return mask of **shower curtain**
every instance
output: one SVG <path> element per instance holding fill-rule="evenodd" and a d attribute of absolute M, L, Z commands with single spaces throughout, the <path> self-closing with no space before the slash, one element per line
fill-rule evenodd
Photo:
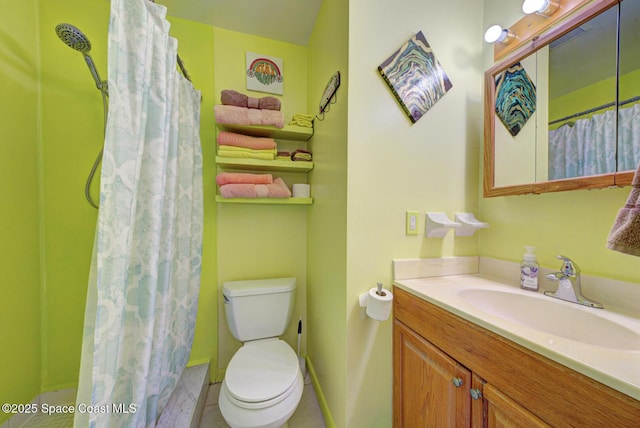
<path fill-rule="evenodd" d="M 100 205 L 88 291 L 76 411 L 74 427 L 153 427 L 167 402 L 188 361 L 193 339 L 200 279 L 203 217 L 202 182 L 202 157 L 199 136 L 200 93 L 176 71 L 177 41 L 170 37 L 165 7 L 143 0 L 111 0 L 108 65 L 110 102 L 101 176 Z"/>
<path fill-rule="evenodd" d="M 550 180 L 614 172 L 616 168 L 616 128 L 615 111 L 606 111 L 605 113 L 595 115 L 589 118 L 578 119 L 573 126 L 566 124 L 555 130 L 549 131 L 549 176 Z"/>
<path fill-rule="evenodd" d="M 640 162 L 640 104 L 636 104 L 629 108 L 619 110 L 619 138 L 621 142 L 619 149 L 619 171 L 623 171 L 636 170 Z"/>
<path fill-rule="evenodd" d="M 618 143 L 616 148 L 616 116 L 615 111 L 610 111 L 587 118 L 578 120 L 572 125 L 566 124 L 554 130 L 549 131 L 549 180 L 616 172 L 634 170 L 640 162 L 640 104 L 636 104 L 631 107 L 619 109 L 618 114 Z"/>

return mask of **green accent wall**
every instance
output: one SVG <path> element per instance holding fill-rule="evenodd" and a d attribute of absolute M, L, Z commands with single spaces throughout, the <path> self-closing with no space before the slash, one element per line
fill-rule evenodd
<path fill-rule="evenodd" d="M 0 116 L 3 124 L 0 129 L 0 185 L 6 208 L 0 214 L 2 237 L 0 248 L 2 297 L 0 301 L 0 325 L 5 331 L 3 351 L 0 355 L 0 402 L 27 403 L 41 392 L 77 386 L 86 293 L 97 213 L 85 200 L 84 187 L 90 169 L 103 144 L 104 117 L 102 99 L 81 54 L 65 45 L 55 34 L 55 25 L 69 22 L 85 33 L 92 43 L 91 55 L 102 79 L 107 79 L 107 38 L 110 2 L 88 2 L 81 0 L 7 0 L 0 3 L 0 22 L 3 32 L 0 48 Z M 171 33 L 179 39 L 179 50 L 195 85 L 203 94 L 201 125 L 201 138 L 203 142 L 205 196 L 215 192 L 212 148 L 214 129 L 211 113 L 215 99 L 213 95 L 213 27 L 185 20 L 171 18 Z M 205 219 L 201 294 L 191 364 L 217 360 L 217 324 L 215 204 L 212 197 L 205 197 Z M 95 202 L 99 199 L 99 169 L 90 191 Z M 9 416 L 0 414 L 0 424 Z"/>
<path fill-rule="evenodd" d="M 226 366 L 235 352 L 242 345 L 229 332 L 221 299 L 222 283 L 226 281 L 293 276 L 297 278 L 296 299 L 291 322 L 283 337 L 293 348 L 297 347 L 297 319 L 302 316 L 305 333 L 309 331 L 306 324 L 307 280 L 307 205 L 262 205 L 217 203 L 217 282 L 213 281 L 207 287 L 216 287 L 218 295 L 218 356 L 217 379 L 222 380 Z M 219 105 L 221 90 L 231 89 L 253 97 L 274 96 L 280 99 L 285 123 L 289 123 L 294 113 L 307 113 L 307 47 L 273 40 L 215 27 L 214 38 L 215 65 L 213 70 L 215 103 Z M 283 95 L 246 90 L 246 52 L 280 58 L 283 62 Z M 273 172 L 273 177 L 282 177 L 289 187 L 294 183 L 307 183 L 307 174 Z M 291 150 L 297 147 L 305 149 L 308 143 L 277 140 L 279 150 Z M 214 137 L 204 143 L 211 145 L 213 154 L 217 145 Z M 212 109 L 206 115 L 208 123 L 215 123 Z M 304 333 L 301 346 L 303 355 L 306 349 L 306 335 Z M 213 198 L 216 192 L 215 185 L 206 198 Z M 214 156 L 205 160 L 215 167 Z"/>
<path fill-rule="evenodd" d="M 557 98 L 549 100 L 549 119 L 550 121 L 615 101 L 616 93 L 616 78 L 610 78 Z M 640 95 L 640 69 L 620 76 L 619 95 L 620 102 L 639 95 Z M 591 116 L 595 114 L 601 113 L 605 110 L 601 110 L 593 114 L 580 117 L 582 118 Z M 560 123 L 551 127 L 552 129 L 563 125 Z M 620 108 L 628 108 L 633 104 L 629 104 Z"/>
<path fill-rule="evenodd" d="M 102 79 L 107 79 L 107 37 L 109 14 L 109 2 L 90 3 L 80 0 L 39 1 L 39 37 L 41 69 L 40 81 L 42 144 L 41 186 L 42 246 L 43 257 L 41 295 L 42 333 L 42 391 L 76 387 L 78 376 L 84 319 L 84 310 L 97 213 L 85 200 L 84 188 L 90 169 L 102 146 L 104 138 L 104 119 L 102 99 L 81 53 L 65 45 L 56 35 L 55 26 L 60 23 L 68 23 L 78 27 L 92 43 L 91 55 Z M 99 179 L 95 179 L 91 188 L 92 199 L 97 202 L 99 198 Z"/>
<path fill-rule="evenodd" d="M 13 0 L 0 2 L 0 95 L 0 116 L 2 123 L 0 127 L 0 192 L 3 208 L 0 213 L 0 326 L 2 333 L 0 360 L 0 403 L 28 403 L 40 390 L 41 339 L 40 334 L 40 254 L 39 175 L 40 145 L 38 82 L 39 69 L 38 46 L 38 17 L 36 0 Z M 10 415 L 0 412 L 0 424 Z"/>
<path fill-rule="evenodd" d="M 307 314 L 307 355 L 319 383 L 316 394 L 322 407 L 327 427 L 345 427 L 347 403 L 347 314 L 349 305 L 347 299 L 347 175 L 349 76 L 348 53 L 349 3 L 341 0 L 324 0 L 309 42 L 309 74 L 307 112 L 317 114 L 321 96 L 330 77 L 338 70 L 341 74 L 341 84 L 336 94 L 336 101 L 324 115 L 324 120 L 315 119 L 314 134 L 310 146 L 314 156 L 315 166 L 309 177 L 315 199 L 313 205 L 309 207 L 307 218 Z"/>

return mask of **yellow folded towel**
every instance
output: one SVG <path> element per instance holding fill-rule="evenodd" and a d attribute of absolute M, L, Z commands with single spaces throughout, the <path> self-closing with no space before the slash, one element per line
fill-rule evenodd
<path fill-rule="evenodd" d="M 288 125 L 293 125 L 312 128 L 313 126 L 313 121 L 315 117 L 313 115 L 303 114 L 294 114 L 291 121 Z"/>
<path fill-rule="evenodd" d="M 232 152 L 251 153 L 268 154 L 277 155 L 277 148 L 269 149 L 253 149 L 244 147 L 232 146 L 222 145 L 218 145 L 218 151 Z"/>
<path fill-rule="evenodd" d="M 222 157 L 233 158 L 252 159 L 271 160 L 275 160 L 275 155 L 271 154 L 261 153 L 250 153 L 240 152 L 228 151 L 230 152 L 222 151 L 218 151 L 218 155 Z"/>

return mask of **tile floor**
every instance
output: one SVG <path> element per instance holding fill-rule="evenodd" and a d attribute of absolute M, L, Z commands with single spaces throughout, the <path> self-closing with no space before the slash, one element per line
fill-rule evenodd
<path fill-rule="evenodd" d="M 327 428 L 313 388 L 308 375 L 305 377 L 305 384 L 301 401 L 295 413 L 288 422 L 288 428 Z M 70 428 L 73 424 L 73 414 L 57 414 L 53 415 L 39 414 L 31 417 L 28 421 L 22 421 L 14 420 L 12 424 L 6 423 L 0 425 L 0 428 L 10 427 L 31 428 Z M 218 404 L 218 399 L 220 383 L 209 385 L 208 392 L 202 417 L 200 421 L 199 428 L 230 428 L 225 422 L 220 412 Z M 175 427 L 178 428 L 188 428 L 186 427 Z"/>
<path fill-rule="evenodd" d="M 325 422 L 316 397 L 315 392 L 311 383 L 308 374 L 305 379 L 305 384 L 301 401 L 296 411 L 288 422 L 288 428 L 326 428 Z M 218 399 L 220 383 L 210 385 L 206 402 L 199 428 L 230 428 L 225 422 L 220 412 L 218 404 Z"/>

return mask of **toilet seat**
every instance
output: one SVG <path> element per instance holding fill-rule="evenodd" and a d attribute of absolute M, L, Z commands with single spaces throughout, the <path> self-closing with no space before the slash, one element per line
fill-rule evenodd
<path fill-rule="evenodd" d="M 229 400 L 237 406 L 247 409 L 259 409 L 272 406 L 285 399 L 295 390 L 297 377 L 301 376 L 297 356 L 291 347 L 285 342 L 276 338 L 271 338 L 247 342 L 234 355 L 227 368 L 223 384 Z"/>

